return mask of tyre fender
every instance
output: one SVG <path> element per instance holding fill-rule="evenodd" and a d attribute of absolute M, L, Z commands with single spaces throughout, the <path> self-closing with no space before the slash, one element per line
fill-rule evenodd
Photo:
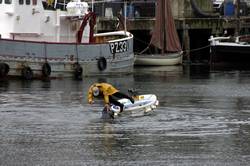
<path fill-rule="evenodd" d="M 80 79 L 82 77 L 83 69 L 79 63 L 76 63 L 75 66 L 74 74 L 76 79 Z"/>
<path fill-rule="evenodd" d="M 50 76 L 51 72 L 51 65 L 50 67 L 49 62 L 48 64 L 47 62 L 43 64 L 42 68 L 42 72 L 43 76 L 47 77 Z"/>
<path fill-rule="evenodd" d="M 9 69 L 10 69 L 8 64 L 4 63 L 0 63 L 0 76 L 4 77 L 8 75 Z"/>
<path fill-rule="evenodd" d="M 101 72 L 102 71 L 106 69 L 107 67 L 107 61 L 105 57 L 100 57 L 97 62 L 98 68 Z"/>

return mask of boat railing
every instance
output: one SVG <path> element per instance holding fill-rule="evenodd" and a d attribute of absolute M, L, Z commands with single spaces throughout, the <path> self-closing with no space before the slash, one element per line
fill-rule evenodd
<path fill-rule="evenodd" d="M 232 36 L 228 36 L 224 37 L 225 36 L 219 37 L 215 37 L 211 36 L 208 40 L 210 42 L 210 46 L 211 44 L 212 46 L 224 41 L 234 41 L 234 43 L 237 39 L 236 38 Z"/>
<path fill-rule="evenodd" d="M 231 39 L 232 37 L 231 36 L 223 37 L 215 37 L 211 36 L 209 40 L 207 40 L 211 42 L 214 41 L 227 40 Z"/>
<path fill-rule="evenodd" d="M 208 41 L 212 43 L 217 42 L 224 41 L 222 40 L 230 41 L 234 41 L 236 43 L 243 43 L 241 42 L 247 43 L 245 42 L 249 43 L 250 41 L 250 35 L 242 35 L 238 36 L 235 37 L 233 36 L 221 37 L 215 37 L 211 36 Z"/>
<path fill-rule="evenodd" d="M 108 0 L 110 1 L 100 0 L 90 0 L 88 1 L 90 8 L 90 10 L 94 11 L 99 18 L 106 18 L 111 19 L 117 17 L 121 15 L 125 17 L 129 20 L 130 19 L 143 19 L 154 18 L 155 16 L 155 0 L 148 0 L 146 1 L 142 0 L 126 1 Z"/>
<path fill-rule="evenodd" d="M 239 36 L 239 41 L 244 42 L 250 42 L 250 35 L 243 35 Z"/>
<path fill-rule="evenodd" d="M 115 19 L 120 16 L 124 16 L 125 17 L 129 20 L 133 19 L 134 20 L 153 19 L 155 16 L 155 9 L 156 1 L 154 0 L 146 0 L 148 1 L 140 0 L 129 1 L 115 0 L 88 0 L 85 2 L 88 2 L 89 6 L 89 10 L 95 12 L 97 16 L 97 17 L 102 18 L 112 19 L 113 18 Z M 53 0 L 55 1 L 51 4 L 46 3 L 48 2 L 43 2 L 43 5 L 45 9 L 50 10 L 54 10 L 58 9 L 63 10 L 67 10 L 67 3 L 71 2 L 69 1 L 71 0 Z"/>

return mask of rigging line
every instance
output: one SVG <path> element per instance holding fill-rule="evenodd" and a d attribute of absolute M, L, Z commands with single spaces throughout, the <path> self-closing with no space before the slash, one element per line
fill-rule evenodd
<path fill-rule="evenodd" d="M 142 51 L 138 53 L 139 55 L 142 54 L 149 49 L 150 44 L 151 46 L 151 40 L 149 43 L 143 42 L 145 41 L 138 39 L 140 38 L 133 38 L 136 40 L 144 44 L 147 44 L 147 47 L 142 50 Z M 185 52 L 192 52 L 199 51 L 203 49 L 205 49 L 211 46 L 210 45 L 209 43 L 208 45 L 201 47 L 193 49 L 185 50 L 182 51 Z"/>
<path fill-rule="evenodd" d="M 192 52 L 199 51 L 206 48 L 210 47 L 210 45 L 206 45 L 206 46 L 194 49 L 187 50 L 183 50 L 183 52 Z"/>
<path fill-rule="evenodd" d="M 78 47 L 76 42 L 75 46 L 77 59 L 77 65 L 78 63 L 79 59 L 78 56 L 79 58 L 78 54 L 79 55 L 78 51 Z"/>
<path fill-rule="evenodd" d="M 149 48 L 149 44 L 145 49 L 138 53 L 138 55 L 140 55 L 147 51 Z"/>
<path fill-rule="evenodd" d="M 183 52 L 192 52 L 199 51 L 206 48 L 210 47 L 210 45 L 208 45 L 206 46 L 194 49 L 187 50 L 183 50 Z M 148 48 L 149 50 L 149 44 L 145 49 L 138 53 L 138 55 L 143 54 Z"/>
<path fill-rule="evenodd" d="M 47 62 L 47 45 L 44 41 L 44 54 L 45 62 Z"/>
<path fill-rule="evenodd" d="M 138 53 L 139 55 L 142 54 L 149 49 L 150 44 L 151 46 L 151 40 L 149 43 L 143 42 L 145 41 L 138 39 L 140 38 L 133 38 L 136 40 L 144 44 L 147 44 L 147 47 L 143 49 L 143 50 Z"/>
<path fill-rule="evenodd" d="M 148 50 L 150 45 L 151 45 L 151 40 L 147 47 L 137 54 L 140 54 L 138 55 L 142 54 Z"/>
<path fill-rule="evenodd" d="M 147 44 L 150 44 L 150 41 L 149 43 L 144 41 L 139 38 L 134 37 L 134 41 L 135 40 L 141 43 L 149 45 Z"/>

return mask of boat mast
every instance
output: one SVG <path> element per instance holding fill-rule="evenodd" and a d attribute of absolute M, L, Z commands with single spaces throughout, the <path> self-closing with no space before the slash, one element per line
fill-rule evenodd
<path fill-rule="evenodd" d="M 239 8 L 240 3 L 239 0 L 235 0 L 235 4 L 236 8 L 235 12 L 236 22 L 236 28 L 235 35 L 236 37 L 240 35 L 240 6 Z"/>
<path fill-rule="evenodd" d="M 166 38 L 166 29 L 167 31 L 165 16 L 165 8 L 166 10 L 165 5 L 165 0 L 161 0 L 162 2 L 161 6 L 162 5 L 161 17 L 163 26 L 163 39 L 161 36 L 161 39 L 163 43 L 163 47 L 161 51 L 162 55 L 163 55 L 166 49 L 166 41 L 167 43 Z M 160 5 L 159 3 L 158 5 Z"/>
<path fill-rule="evenodd" d="M 127 1 L 124 1 L 124 30 L 126 34 L 127 28 L 127 19 L 126 21 L 127 17 Z"/>
<path fill-rule="evenodd" d="M 54 5 L 54 9 L 56 9 L 57 4 L 57 0 L 55 0 Z"/>

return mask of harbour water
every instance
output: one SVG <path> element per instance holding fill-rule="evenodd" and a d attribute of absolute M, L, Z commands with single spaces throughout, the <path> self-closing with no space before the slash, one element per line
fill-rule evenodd
<path fill-rule="evenodd" d="M 64 165 L 68 166 L 85 165 L 173 165 L 183 166 L 208 165 L 225 165 L 229 166 L 244 165 L 249 165 L 250 157 L 250 70 L 211 70 L 207 67 L 189 66 L 135 68 L 134 74 L 115 77 L 88 77 L 80 81 L 69 79 L 58 79 L 47 81 L 24 81 L 11 79 L 0 82 L 0 165 L 8 166 L 19 165 Z M 157 95 L 160 103 L 159 107 L 151 114 L 146 116 L 122 115 L 115 120 L 105 121 L 101 119 L 102 102 L 98 101 L 92 106 L 86 103 L 86 95 L 88 87 L 93 83 L 98 81 L 104 81 L 112 84 L 122 91 L 132 88 L 137 89 L 140 94 L 152 93 Z"/>

